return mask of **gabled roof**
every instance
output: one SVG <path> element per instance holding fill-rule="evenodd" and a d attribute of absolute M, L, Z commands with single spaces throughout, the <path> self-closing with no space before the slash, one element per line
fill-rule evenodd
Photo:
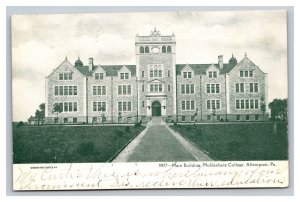
<path fill-rule="evenodd" d="M 187 65 L 189 66 L 193 69 L 195 74 L 206 74 L 206 70 L 212 65 L 214 65 L 221 70 L 220 71 L 221 74 L 227 73 L 231 71 L 233 67 L 232 67 L 228 64 L 223 64 L 223 69 L 220 69 L 219 65 L 220 64 L 189 64 Z M 180 64 L 176 64 L 176 67 L 177 75 L 179 75 L 181 74 L 181 70 L 188 64 Z"/>

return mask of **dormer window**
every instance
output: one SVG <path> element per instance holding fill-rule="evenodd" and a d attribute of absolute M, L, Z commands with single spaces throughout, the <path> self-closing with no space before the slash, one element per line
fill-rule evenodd
<path fill-rule="evenodd" d="M 124 79 L 122 80 L 127 79 L 125 80 L 129 79 L 129 73 L 120 73 L 120 79 Z"/>
<path fill-rule="evenodd" d="M 192 72 L 183 72 L 183 78 L 192 78 Z"/>
<path fill-rule="evenodd" d="M 95 80 L 103 80 L 104 78 L 104 73 L 95 73 Z"/>
<path fill-rule="evenodd" d="M 209 71 L 208 73 L 208 77 L 211 78 L 217 78 L 217 71 Z"/>

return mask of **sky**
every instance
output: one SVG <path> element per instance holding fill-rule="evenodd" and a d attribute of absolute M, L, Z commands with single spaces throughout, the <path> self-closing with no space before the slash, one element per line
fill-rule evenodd
<path fill-rule="evenodd" d="M 268 96 L 270 102 L 275 98 L 287 98 L 288 93 L 287 74 L 287 36 L 286 13 L 282 11 L 198 11 L 196 12 L 171 12 L 157 13 L 153 12 L 137 13 L 110 13 L 88 14 L 17 15 L 12 17 L 12 69 L 13 76 L 12 80 L 13 108 L 13 121 L 25 121 L 34 114 L 40 103 L 45 102 L 45 79 L 66 57 L 73 65 L 79 56 L 84 64 L 88 64 L 88 58 L 94 58 L 94 64 L 118 64 L 123 65 L 135 64 L 135 35 L 149 35 L 155 26 L 163 35 L 170 35 L 174 33 L 176 37 L 176 64 L 204 64 L 217 63 L 218 55 L 224 55 L 224 62 L 228 62 L 232 54 L 237 58 L 238 62 L 242 60 L 245 54 L 264 72 L 268 74 Z"/>

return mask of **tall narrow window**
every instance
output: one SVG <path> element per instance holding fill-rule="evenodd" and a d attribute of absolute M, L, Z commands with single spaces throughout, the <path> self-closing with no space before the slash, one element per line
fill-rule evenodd
<path fill-rule="evenodd" d="M 144 71 L 142 71 L 142 78 L 144 78 Z"/>
<path fill-rule="evenodd" d="M 118 102 L 118 110 L 119 112 L 122 111 L 122 102 Z"/>
<path fill-rule="evenodd" d="M 170 77 L 170 70 L 168 70 L 168 77 Z"/>
<path fill-rule="evenodd" d="M 69 86 L 69 95 L 73 95 L 73 86 Z"/>
<path fill-rule="evenodd" d="M 162 53 L 166 53 L 166 47 L 164 45 L 162 48 Z"/>
<path fill-rule="evenodd" d="M 167 53 L 171 53 L 171 46 L 168 46 L 167 49 Z"/>
<path fill-rule="evenodd" d="M 97 87 L 95 86 L 93 86 L 93 95 L 97 95 Z"/>
<path fill-rule="evenodd" d="M 182 101 L 182 110 L 185 110 L 185 101 Z"/>
<path fill-rule="evenodd" d="M 258 92 L 258 83 L 254 83 L 254 92 Z"/>
<path fill-rule="evenodd" d="M 60 95 L 63 95 L 63 86 L 59 86 Z"/>
<path fill-rule="evenodd" d="M 140 53 L 144 53 L 144 47 L 141 46 L 140 49 Z"/>
<path fill-rule="evenodd" d="M 236 109 L 240 109 L 240 100 L 236 100 Z"/>
<path fill-rule="evenodd" d="M 145 48 L 145 53 L 149 53 L 149 47 L 147 45 Z"/>
<path fill-rule="evenodd" d="M 122 86 L 120 84 L 118 87 L 118 94 L 121 95 L 122 93 Z"/>
<path fill-rule="evenodd" d="M 99 76 L 100 80 L 103 80 L 104 76 L 103 72 L 102 74 L 101 72 Z"/>
<path fill-rule="evenodd" d="M 59 93 L 59 87 L 57 86 L 55 86 L 55 93 L 53 94 L 58 95 Z"/>
<path fill-rule="evenodd" d="M 64 86 L 64 95 L 68 95 L 68 86 Z"/>
<path fill-rule="evenodd" d="M 74 86 L 74 95 L 77 95 L 77 86 Z"/>
<path fill-rule="evenodd" d="M 59 75 L 59 80 L 63 80 L 63 74 L 61 72 Z"/>
<path fill-rule="evenodd" d="M 144 83 L 142 86 L 142 92 L 144 92 Z"/>
<path fill-rule="evenodd" d="M 243 77 L 244 76 L 244 72 L 242 71 L 240 71 L 240 77 Z"/>
<path fill-rule="evenodd" d="M 169 84 L 168 86 L 168 90 L 170 93 L 171 88 Z"/>
<path fill-rule="evenodd" d="M 191 84 L 191 94 L 194 94 L 194 84 Z"/>
<path fill-rule="evenodd" d="M 206 87 L 206 88 L 207 91 L 205 92 L 210 93 L 210 84 L 207 84 Z"/>

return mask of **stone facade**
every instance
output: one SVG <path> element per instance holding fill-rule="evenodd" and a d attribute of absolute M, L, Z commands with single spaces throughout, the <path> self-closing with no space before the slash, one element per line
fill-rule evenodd
<path fill-rule="evenodd" d="M 136 36 L 135 42 L 136 60 L 136 65 L 94 65 L 93 59 L 89 58 L 89 64 L 84 66 L 79 57 L 73 66 L 67 59 L 46 78 L 46 124 L 56 123 L 60 124 L 81 123 L 95 124 L 100 123 L 134 123 L 138 121 L 148 122 L 152 116 L 162 116 L 165 121 L 186 122 L 245 121 L 260 121 L 267 120 L 268 115 L 260 109 L 267 103 L 267 74 L 261 71 L 246 55 L 239 63 L 232 55 L 228 63 L 223 63 L 223 56 L 218 56 L 218 62 L 214 64 L 176 64 L 176 45 L 175 34 L 163 36 L 155 29 L 149 36 Z M 54 103 L 62 103 L 63 112 L 59 113 L 53 111 Z"/>

